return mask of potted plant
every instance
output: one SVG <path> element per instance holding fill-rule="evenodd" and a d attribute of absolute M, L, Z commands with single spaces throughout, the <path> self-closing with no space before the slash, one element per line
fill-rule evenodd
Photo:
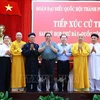
<path fill-rule="evenodd" d="M 52 91 L 50 94 L 51 95 L 49 95 L 42 97 L 44 96 L 39 96 L 38 100 L 69 100 L 69 98 L 64 99 L 63 97 L 57 96 L 54 95 Z"/>
<path fill-rule="evenodd" d="M 0 100 L 12 100 L 12 98 L 8 98 L 8 92 L 7 90 L 5 94 L 2 92 L 0 92 Z"/>
<path fill-rule="evenodd" d="M 100 100 L 100 95 L 94 94 L 93 99 L 94 100 Z"/>

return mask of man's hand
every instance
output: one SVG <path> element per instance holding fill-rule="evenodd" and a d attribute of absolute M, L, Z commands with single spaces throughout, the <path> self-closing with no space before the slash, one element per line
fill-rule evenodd
<path fill-rule="evenodd" d="M 82 50 L 82 45 L 80 44 L 79 43 L 78 50 Z"/>
<path fill-rule="evenodd" d="M 10 51 L 8 51 L 10 50 L 6 51 L 6 55 L 10 55 Z"/>
<path fill-rule="evenodd" d="M 96 49 L 95 51 L 94 45 L 91 52 L 91 53 L 94 52 L 96 53 Z"/>
<path fill-rule="evenodd" d="M 48 46 L 56 53 L 59 51 L 49 42 L 51 41 L 47 41 L 45 47 L 44 45 L 44 49 L 47 45 Z"/>
<path fill-rule="evenodd" d="M 66 52 L 67 51 L 63 50 L 63 54 L 66 54 Z"/>
<path fill-rule="evenodd" d="M 34 45 L 32 44 L 30 44 L 30 50 L 34 50 Z"/>
<path fill-rule="evenodd" d="M 51 46 L 50 42 L 47 41 L 46 44 L 46 46 Z"/>

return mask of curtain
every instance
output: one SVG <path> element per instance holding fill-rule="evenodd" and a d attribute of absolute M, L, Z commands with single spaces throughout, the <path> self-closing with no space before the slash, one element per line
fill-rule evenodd
<path fill-rule="evenodd" d="M 10 36 L 12 41 L 16 40 L 15 39 L 16 32 L 22 32 L 23 36 L 23 40 L 27 42 L 28 40 L 28 36 L 27 38 L 28 35 L 31 31 L 31 1 L 33 0 L 7 0 L 9 1 L 13 1 L 17 2 L 21 13 L 21 16 L 15 15 L 4 15 L 0 14 L 0 24 L 1 24 L 5 25 L 6 29 L 5 33 L 3 34 L 8 35 Z"/>

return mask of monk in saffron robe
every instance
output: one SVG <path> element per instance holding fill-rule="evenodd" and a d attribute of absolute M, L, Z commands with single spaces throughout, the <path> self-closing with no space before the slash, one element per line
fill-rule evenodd
<path fill-rule="evenodd" d="M 26 85 L 25 80 L 25 71 L 24 62 L 24 58 L 21 52 L 22 52 L 21 48 L 22 48 L 25 43 L 25 42 L 21 40 L 22 38 L 22 33 L 18 32 L 16 34 L 16 40 L 13 42 L 12 43 L 10 49 L 10 51 L 12 55 L 12 66 L 11 70 L 12 68 L 11 73 L 11 85 L 12 91 L 16 91 L 21 90 L 22 92 L 22 87 L 23 89 Z"/>
<path fill-rule="evenodd" d="M 88 44 L 84 42 L 83 43 L 84 37 L 82 34 L 79 34 L 78 38 L 78 42 L 74 44 L 73 43 L 72 50 L 72 55 L 74 56 L 73 65 L 73 83 L 74 91 L 88 91 L 90 86 L 89 83 L 88 67 L 88 56 L 90 53 L 90 49 Z"/>

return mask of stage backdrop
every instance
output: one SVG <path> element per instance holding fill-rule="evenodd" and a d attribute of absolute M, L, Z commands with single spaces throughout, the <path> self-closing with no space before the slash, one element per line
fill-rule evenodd
<path fill-rule="evenodd" d="M 65 34 L 68 36 L 68 41 L 69 43 L 73 43 L 77 41 L 77 38 L 78 34 L 82 33 L 85 37 L 85 41 L 87 42 L 91 42 L 90 40 L 90 36 L 92 33 L 96 33 L 100 35 L 100 2 L 72 2 L 74 1 L 70 2 L 69 1 L 65 2 L 34 2 L 33 0 L 32 5 L 32 31 L 36 33 L 37 37 L 36 38 L 36 42 L 38 43 L 42 43 L 40 42 L 44 41 L 44 36 L 45 32 L 51 32 L 52 34 L 52 40 L 56 42 L 60 42 L 59 36 L 64 33 Z"/>

